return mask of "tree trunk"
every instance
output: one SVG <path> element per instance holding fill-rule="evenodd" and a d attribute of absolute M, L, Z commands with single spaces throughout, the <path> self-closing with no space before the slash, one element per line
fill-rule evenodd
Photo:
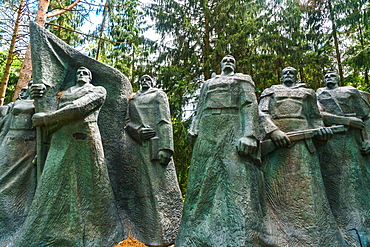
<path fill-rule="evenodd" d="M 10 71 L 12 66 L 15 48 L 15 46 L 17 39 L 20 21 L 23 11 L 25 3 L 25 1 L 21 0 L 17 11 L 17 15 L 14 27 L 11 41 L 9 50 L 5 69 L 1 83 L 0 88 L 0 105 L 1 107 L 4 103 L 5 96 L 10 74 Z"/>
<path fill-rule="evenodd" d="M 99 38 L 102 38 L 103 33 L 107 16 L 108 12 L 109 0 L 106 0 L 106 1 L 103 12 L 103 18 L 101 26 L 99 32 Z M 97 47 L 97 51 L 95 59 L 97 60 L 99 59 L 100 51 L 102 44 L 102 39 L 99 39 Z"/>
<path fill-rule="evenodd" d="M 30 45 L 28 45 L 28 46 L 22 66 L 20 71 L 20 75 L 14 92 L 13 101 L 15 101 L 22 88 L 28 85 L 29 80 L 30 81 L 32 74 L 32 67 L 31 58 Z M 81 0 L 76 0 L 70 5 L 61 10 L 56 11 L 48 14 L 47 11 L 50 4 L 50 0 L 39 0 L 39 7 L 36 15 L 35 22 L 41 26 L 44 26 L 46 22 L 46 18 L 49 17 L 53 17 L 64 13 L 70 10 L 77 5 L 80 1 Z"/>
<path fill-rule="evenodd" d="M 334 13 L 332 7 L 331 0 L 328 0 L 328 4 L 329 12 L 330 19 L 332 23 L 332 35 L 334 40 L 334 44 L 336 53 L 336 58 L 338 65 L 338 70 L 341 82 L 342 83 L 344 82 L 344 78 L 342 66 L 341 57 L 339 49 L 339 42 L 338 40 Z"/>
<path fill-rule="evenodd" d="M 203 38 L 203 50 L 204 68 L 204 72 L 205 80 L 206 80 L 210 79 L 211 75 L 210 58 L 211 49 L 210 44 L 210 34 L 211 30 L 210 23 L 209 19 L 210 13 L 207 0 L 205 0 L 202 7 L 203 9 L 204 18 L 204 22 L 205 26 L 204 25 L 205 30 Z"/>

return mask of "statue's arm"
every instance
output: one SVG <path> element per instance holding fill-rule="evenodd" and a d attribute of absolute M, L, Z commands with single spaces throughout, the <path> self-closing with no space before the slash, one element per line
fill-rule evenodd
<path fill-rule="evenodd" d="M 157 131 L 158 131 L 157 135 L 159 139 L 159 150 L 158 155 L 160 164 L 167 165 L 170 161 L 173 154 L 174 147 L 173 144 L 173 132 L 171 120 L 169 104 L 167 96 L 163 91 L 158 91 L 159 94 L 157 98 L 158 112 L 158 122 Z"/>
<path fill-rule="evenodd" d="M 289 138 L 285 132 L 281 131 L 279 127 L 273 122 L 271 111 L 273 110 L 272 107 L 276 107 L 271 102 L 274 93 L 271 89 L 267 89 L 262 93 L 259 105 L 259 123 L 263 132 L 264 139 L 271 139 L 277 147 L 283 147 L 288 145 L 291 143 Z"/>
<path fill-rule="evenodd" d="M 125 128 L 127 132 L 133 140 L 141 144 L 142 142 L 142 140 L 140 136 L 140 129 L 144 127 L 142 124 L 135 124 L 131 119 L 130 105 L 132 104 L 131 99 L 128 102 L 127 112 L 126 115 Z"/>
<path fill-rule="evenodd" d="M 173 151 L 173 133 L 171 120 L 169 104 L 167 96 L 163 91 L 158 91 L 157 100 L 158 111 L 157 116 L 158 117 L 157 122 L 157 135 L 159 138 L 159 149 L 162 150 L 169 150 Z"/>
<path fill-rule="evenodd" d="M 244 156 L 249 155 L 255 154 L 257 150 L 258 146 L 257 134 L 258 128 L 258 105 L 255 93 L 254 92 L 254 86 L 251 82 L 245 81 L 241 81 L 240 90 L 241 88 L 240 96 L 239 109 L 240 119 L 240 123 L 242 131 L 242 136 L 237 142 L 237 150 L 239 154 Z"/>
<path fill-rule="evenodd" d="M 201 88 L 199 97 L 195 113 L 195 116 L 193 117 L 191 125 L 189 131 L 189 136 L 191 139 L 195 139 L 198 135 L 199 129 L 198 131 L 199 122 L 203 109 L 205 102 L 204 102 L 206 94 L 207 87 L 208 81 L 204 82 Z"/>
<path fill-rule="evenodd" d="M 262 94 L 259 104 L 259 123 L 263 132 L 263 136 L 265 136 L 264 140 L 265 139 L 270 137 L 271 133 L 279 129 L 272 119 L 270 106 L 271 94 L 265 96 Z"/>
<path fill-rule="evenodd" d="M 315 139 L 318 141 L 323 141 L 325 142 L 333 137 L 333 133 L 331 129 L 324 126 L 323 116 L 320 112 L 320 107 L 318 102 L 316 93 L 311 89 L 309 89 L 309 94 L 307 98 L 306 107 L 308 111 L 306 116 L 309 120 L 310 128 L 318 129 L 317 134 L 316 132 Z"/>
<path fill-rule="evenodd" d="M 7 109 L 6 113 L 4 117 L 0 119 L 0 131 L 4 128 L 6 121 L 10 118 L 11 118 L 12 111 L 14 106 L 14 102 L 12 102 L 7 105 L 8 106 Z"/>
<path fill-rule="evenodd" d="M 324 124 L 322 116 L 319 109 L 319 106 L 316 94 L 312 89 L 309 89 L 307 98 L 306 99 L 304 103 L 305 105 L 305 114 L 310 126 L 308 127 L 311 128 L 320 128 L 324 126 Z"/>
<path fill-rule="evenodd" d="M 53 112 L 49 113 L 35 113 L 33 119 L 35 126 L 43 126 L 41 125 L 50 126 L 59 126 L 75 120 L 81 119 L 101 107 L 105 100 L 106 96 L 106 90 L 102 87 L 96 87 L 94 90 L 79 98 L 71 102 L 67 105 Z"/>

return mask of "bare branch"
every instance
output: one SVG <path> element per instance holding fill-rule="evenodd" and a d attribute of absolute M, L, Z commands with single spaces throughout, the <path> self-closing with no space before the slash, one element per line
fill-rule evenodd
<path fill-rule="evenodd" d="M 76 6 L 80 1 L 81 0 L 76 0 L 76 1 L 72 3 L 72 4 L 68 6 L 63 9 L 49 13 L 46 16 L 46 18 L 53 17 L 60 15 L 70 10 Z"/>
<path fill-rule="evenodd" d="M 61 28 L 66 30 L 72 32 L 83 35 L 88 37 L 92 37 L 92 38 L 101 40 L 106 41 L 111 43 L 122 44 L 129 44 L 133 42 L 123 42 L 115 41 L 107 39 L 102 38 L 97 36 L 84 33 L 68 28 L 55 24 L 49 22 L 49 23 L 46 24 L 49 25 Z"/>

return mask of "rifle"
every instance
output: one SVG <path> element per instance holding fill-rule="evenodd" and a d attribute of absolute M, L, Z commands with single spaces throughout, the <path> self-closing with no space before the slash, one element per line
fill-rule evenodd
<path fill-rule="evenodd" d="M 293 132 L 287 132 L 286 134 L 292 143 L 307 139 L 313 138 L 313 137 L 318 135 L 318 131 L 322 128 L 318 128 L 314 129 L 310 129 Z M 268 139 L 261 142 L 261 155 L 265 155 L 271 152 L 277 148 L 275 144 L 271 139 Z M 328 127 L 326 128 L 330 128 L 332 130 L 333 134 L 346 132 L 346 128 L 342 125 L 337 125 L 339 126 L 334 126 Z"/>

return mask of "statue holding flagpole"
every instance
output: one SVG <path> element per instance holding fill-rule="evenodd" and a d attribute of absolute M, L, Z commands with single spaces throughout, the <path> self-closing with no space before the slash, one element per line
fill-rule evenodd
<path fill-rule="evenodd" d="M 117 140 L 121 140 L 124 130 L 118 131 L 124 124 L 127 105 L 127 99 L 132 90 L 129 82 L 123 74 L 111 67 L 101 63 L 80 53 L 35 23 L 31 23 L 31 48 L 33 68 L 33 81 L 32 94 L 35 99 L 35 112 L 33 122 L 38 132 L 38 187 L 27 217 L 21 229 L 9 246 L 113 246 L 127 237 L 117 212 L 108 170 L 114 170 L 113 164 L 117 158 L 123 156 L 117 151 L 112 151 L 113 147 L 117 150 Z M 116 131 L 111 131 L 113 127 Z"/>

